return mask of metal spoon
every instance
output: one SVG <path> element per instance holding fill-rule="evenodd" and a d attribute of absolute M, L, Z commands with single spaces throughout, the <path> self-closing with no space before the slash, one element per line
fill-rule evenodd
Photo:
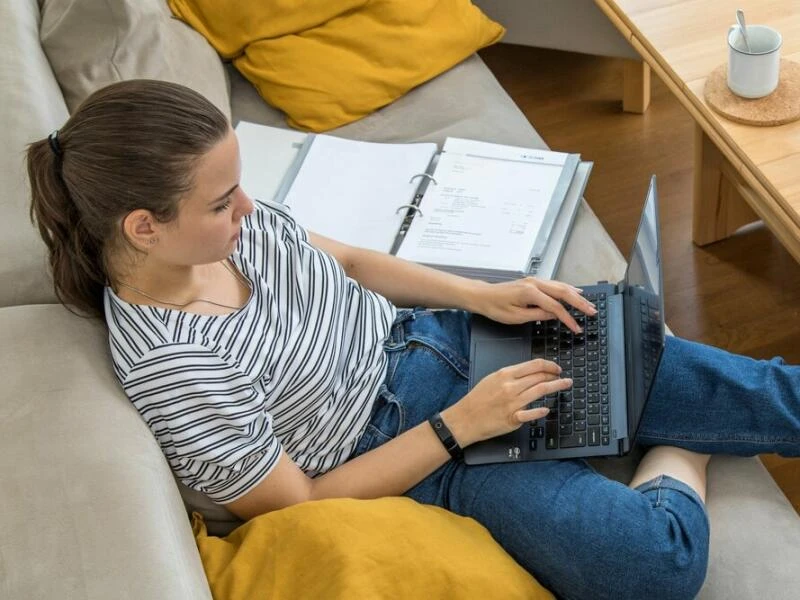
<path fill-rule="evenodd" d="M 740 29 L 741 35 L 744 41 L 747 52 L 750 53 L 752 52 L 747 36 L 746 30 L 746 26 L 744 14 L 742 9 L 736 9 L 736 17 L 738 25 Z"/>

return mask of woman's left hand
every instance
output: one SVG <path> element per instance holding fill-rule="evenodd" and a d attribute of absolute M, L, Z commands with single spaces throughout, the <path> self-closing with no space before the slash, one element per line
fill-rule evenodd
<path fill-rule="evenodd" d="M 474 311 L 496 321 L 508 324 L 518 324 L 532 321 L 547 320 L 557 318 L 574 332 L 580 332 L 580 327 L 561 302 L 572 306 L 589 315 L 593 315 L 597 312 L 595 306 L 583 297 L 580 289 L 565 283 L 548 280 L 540 280 L 534 277 L 526 277 L 518 280 L 492 284 L 479 282 L 476 288 L 476 303 Z"/>

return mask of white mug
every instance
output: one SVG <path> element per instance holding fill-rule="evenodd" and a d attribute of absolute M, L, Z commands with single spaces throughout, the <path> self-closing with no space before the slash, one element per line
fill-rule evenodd
<path fill-rule="evenodd" d="M 733 93 L 744 98 L 760 98 L 768 95 L 776 89 L 779 83 L 781 35 L 777 30 L 765 25 L 748 25 L 746 28 L 749 52 L 738 26 L 731 26 L 727 37 L 729 52 L 727 79 L 728 86 Z"/>

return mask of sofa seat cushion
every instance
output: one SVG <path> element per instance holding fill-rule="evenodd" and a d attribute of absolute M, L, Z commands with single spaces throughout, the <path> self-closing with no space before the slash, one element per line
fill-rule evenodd
<path fill-rule="evenodd" d="M 58 304 L 0 308 L 0 480 L 2 495 L 0 550 L 1 598 L 81 598 L 86 600 L 164 598 L 211 599 L 184 507 L 167 463 L 148 428 L 124 394 L 114 374 L 109 355 L 107 330 L 100 321 L 77 317 Z"/>
<path fill-rule="evenodd" d="M 521 567 L 495 542 L 487 530 L 474 520 L 456 515 L 438 507 L 420 504 L 408 498 L 391 497 L 373 500 L 333 499 L 302 503 L 256 517 L 223 538 L 208 536 L 201 516 L 194 514 L 194 533 L 213 596 L 230 600 L 248 600 L 252 598 L 337 599 L 364 598 L 445 598 L 456 599 L 493 598 L 537 600 L 552 599 L 552 595 Z"/>
<path fill-rule="evenodd" d="M 542 148 L 548 147 L 476 53 L 457 65 L 422 85 L 415 88 L 390 104 L 355 122 L 333 129 L 329 134 L 350 139 L 380 142 L 406 142 L 431 141 L 441 144 L 448 135 L 506 144 Z M 232 117 L 234 124 L 242 120 L 278 127 L 287 127 L 281 112 L 264 102 L 255 87 L 230 65 Z"/>
<path fill-rule="evenodd" d="M 502 26 L 490 20 L 468 0 L 317 0 L 305 3 L 302 10 L 287 10 L 287 3 L 274 0 L 255 2 L 220 2 L 216 0 L 168 0 L 173 13 L 204 35 L 224 58 L 232 60 L 237 69 L 252 83 L 267 102 L 285 112 L 290 125 L 304 130 L 325 131 L 357 120 L 400 97 L 409 90 L 443 72 L 483 47 L 498 41 L 504 32 Z"/>
<path fill-rule="evenodd" d="M 64 96 L 71 113 L 92 92 L 113 82 L 141 78 L 164 80 L 185 85 L 201 93 L 229 116 L 229 84 L 220 58 L 201 35 L 172 16 L 164 0 L 43 0 L 42 5 L 41 42 L 63 91 Z"/>

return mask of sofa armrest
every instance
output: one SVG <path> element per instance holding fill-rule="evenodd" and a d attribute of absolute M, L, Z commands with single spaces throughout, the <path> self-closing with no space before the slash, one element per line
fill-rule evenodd
<path fill-rule="evenodd" d="M 169 468 L 153 437 L 122 391 L 112 371 L 104 325 L 75 316 L 58 304 L 0 308 L 0 437 L 3 441 L 0 456 L 0 488 L 2 492 L 0 519 L 0 570 L 3 574 L 3 595 L 12 598 L 160 599 L 211 598 L 185 509 Z"/>
<path fill-rule="evenodd" d="M 475 0 L 474 4 L 490 17 L 506 27 L 507 32 L 502 41 L 508 43 L 596 55 L 630 59 L 640 59 L 639 55 L 608 19 L 592 0 Z"/>

